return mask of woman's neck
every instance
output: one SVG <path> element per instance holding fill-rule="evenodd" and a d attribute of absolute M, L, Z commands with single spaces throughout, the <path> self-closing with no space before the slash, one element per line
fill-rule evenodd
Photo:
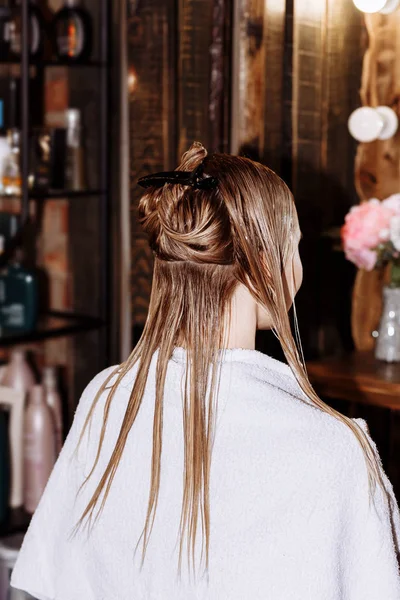
<path fill-rule="evenodd" d="M 227 334 L 227 340 L 224 346 L 228 348 L 238 348 L 255 349 L 255 341 L 257 325 L 257 305 L 250 293 L 244 285 L 239 284 L 236 288 L 232 298 L 231 309 L 231 319 Z"/>

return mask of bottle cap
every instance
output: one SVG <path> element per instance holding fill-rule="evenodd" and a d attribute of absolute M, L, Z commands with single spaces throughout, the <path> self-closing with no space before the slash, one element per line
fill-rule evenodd
<path fill-rule="evenodd" d="M 13 349 L 11 352 L 11 360 L 14 359 L 21 360 L 25 359 L 25 351 L 21 349 Z"/>
<path fill-rule="evenodd" d="M 46 387 L 56 387 L 57 381 L 56 372 L 56 368 L 53 366 L 47 366 L 43 368 L 43 374 L 42 378 L 43 384 Z"/>
<path fill-rule="evenodd" d="M 80 125 L 80 109 L 71 108 L 66 110 L 66 113 L 67 127 L 79 127 Z"/>

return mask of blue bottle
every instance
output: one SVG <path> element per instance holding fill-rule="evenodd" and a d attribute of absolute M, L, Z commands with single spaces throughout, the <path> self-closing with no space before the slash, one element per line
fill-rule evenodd
<path fill-rule="evenodd" d="M 31 332 L 35 327 L 37 322 L 38 308 L 38 292 L 37 279 L 34 272 L 24 267 L 21 263 L 21 254 L 17 252 L 16 257 L 0 274 L 0 334 L 4 334 L 16 332 Z"/>

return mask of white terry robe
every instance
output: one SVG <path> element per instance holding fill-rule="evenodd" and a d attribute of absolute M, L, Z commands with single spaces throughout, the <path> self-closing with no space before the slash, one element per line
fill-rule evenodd
<path fill-rule="evenodd" d="M 177 579 L 178 533 L 182 502 L 183 474 L 182 383 L 186 351 L 177 347 L 169 363 L 164 399 L 161 483 L 156 516 L 143 568 L 139 569 L 142 545 L 133 554 L 145 521 L 149 489 L 155 389 L 155 354 L 141 407 L 129 436 L 104 509 L 89 536 L 85 527 L 72 539 L 68 534 L 84 510 L 108 462 L 116 442 L 136 372 L 136 366 L 123 378 L 112 403 L 100 461 L 77 500 L 75 492 L 92 467 L 96 454 L 106 393 L 102 394 L 94 413 L 89 437 L 87 429 L 77 458 L 70 459 L 95 393 L 114 367 L 102 371 L 87 386 L 76 409 L 73 424 L 27 531 L 11 579 L 11 586 L 27 591 L 40 600 L 400 600 L 399 556 L 400 516 L 390 481 L 382 470 L 387 493 L 376 487 L 375 506 L 369 503 L 367 469 L 360 445 L 349 427 L 312 405 L 302 392 L 288 366 L 254 350 L 230 349 L 221 358 L 221 380 L 210 479 L 210 565 L 208 577 L 199 569 L 196 581 L 188 575 L 185 544 L 181 580 Z M 354 419 L 365 431 L 370 436 L 365 420 Z M 201 550 L 201 535 L 196 546 Z"/>

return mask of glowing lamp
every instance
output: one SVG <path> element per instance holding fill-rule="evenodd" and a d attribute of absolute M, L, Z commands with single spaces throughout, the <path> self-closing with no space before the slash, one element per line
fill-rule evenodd
<path fill-rule="evenodd" d="M 370 142 L 378 139 L 385 140 L 394 136 L 398 128 L 398 118 L 396 114 L 390 107 L 384 106 L 380 106 L 375 108 L 369 107 L 362 107 L 355 110 L 350 116 L 348 122 L 348 128 L 351 135 L 359 142 Z"/>
<path fill-rule="evenodd" d="M 354 5 L 361 11 L 367 13 L 374 13 L 389 14 L 395 11 L 399 6 L 400 0 L 353 0 Z"/>

